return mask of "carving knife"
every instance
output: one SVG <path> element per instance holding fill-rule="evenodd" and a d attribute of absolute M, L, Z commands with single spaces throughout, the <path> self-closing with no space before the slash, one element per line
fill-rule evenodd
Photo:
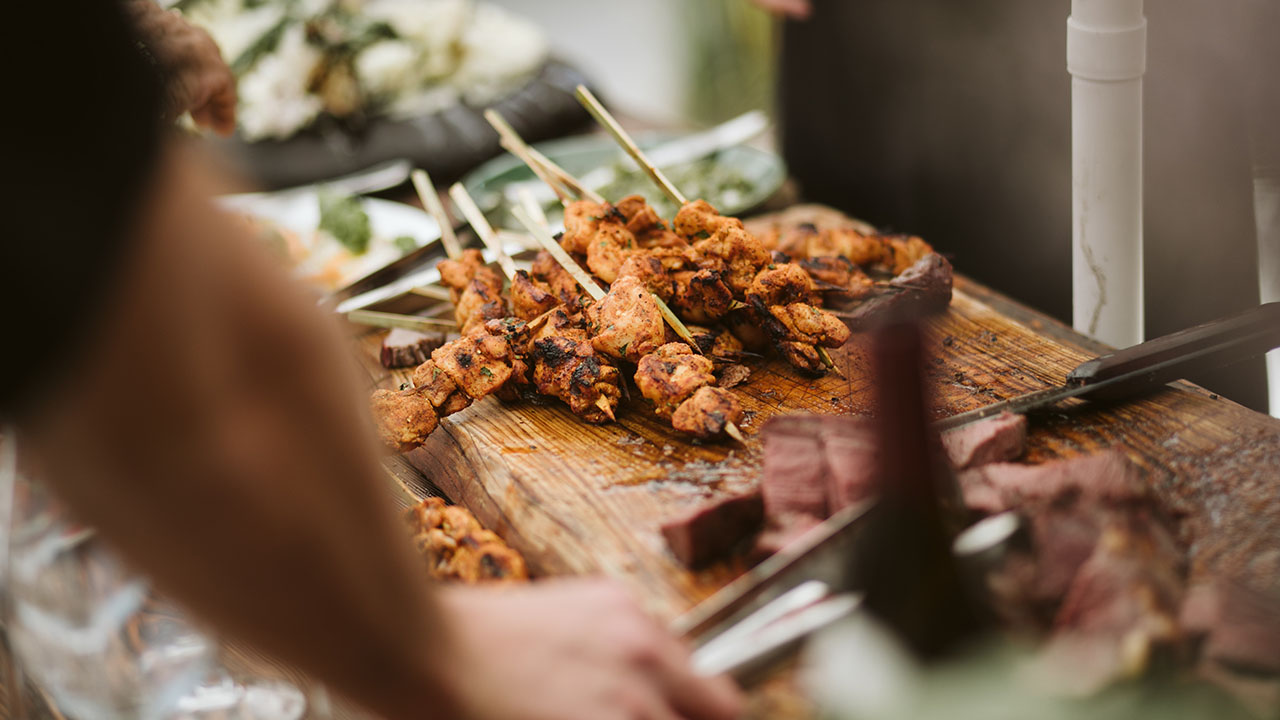
<path fill-rule="evenodd" d="M 1087 361 L 1071 371 L 1063 386 L 1034 392 L 941 420 L 933 424 L 937 430 L 951 429 L 1004 412 L 1025 413 L 1050 407 L 1069 398 L 1096 400 L 1118 400 L 1138 395 L 1202 370 L 1218 367 L 1264 353 L 1280 346 L 1280 302 L 1272 302 L 1249 310 L 1155 339 Z"/>

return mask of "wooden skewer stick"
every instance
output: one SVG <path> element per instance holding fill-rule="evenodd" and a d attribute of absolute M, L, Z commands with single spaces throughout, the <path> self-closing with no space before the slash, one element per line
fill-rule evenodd
<path fill-rule="evenodd" d="M 521 186 L 517 192 L 519 204 L 533 220 L 542 225 L 550 225 L 541 205 L 537 200 L 532 191 L 526 186 Z"/>
<path fill-rule="evenodd" d="M 526 164 L 535 175 L 552 189 L 562 204 L 568 204 L 571 200 L 569 193 L 557 183 L 555 179 L 520 148 L 504 139 L 499 144 Z"/>
<path fill-rule="evenodd" d="M 484 117 L 499 134 L 502 146 L 518 157 L 555 190 L 560 184 L 571 194 L 599 203 L 605 202 L 601 196 L 582 185 L 576 178 L 524 141 L 511 125 L 494 109 L 485 110 Z M 555 182 L 550 182 L 541 174 L 536 166 L 540 166 L 543 172 Z"/>
<path fill-rule="evenodd" d="M 455 204 L 485 245 L 495 254 L 497 262 L 509 280 L 514 279 L 515 269 L 512 259 L 506 253 L 492 228 L 469 194 L 459 182 L 449 188 L 449 194 Z"/>
<path fill-rule="evenodd" d="M 417 168 L 411 174 L 411 180 L 420 200 L 439 226 L 442 242 L 447 256 L 455 261 L 461 257 L 461 249 L 453 229 L 453 223 L 442 204 L 435 188 L 427 172 Z"/>
<path fill-rule="evenodd" d="M 681 206 L 687 204 L 687 199 L 662 172 L 651 162 L 588 88 L 579 84 L 576 89 L 576 95 L 580 102 L 588 111 L 616 140 L 676 205 Z"/>
<path fill-rule="evenodd" d="M 435 286 L 418 286 L 410 289 L 410 293 L 437 300 L 448 301 L 452 300 L 451 296 L 448 290 Z"/>
<path fill-rule="evenodd" d="M 727 422 L 725 426 L 725 433 L 738 442 L 745 444 L 746 442 L 745 438 L 739 428 L 733 422 Z"/>
<path fill-rule="evenodd" d="M 442 329 L 451 330 L 457 327 L 456 322 L 450 319 L 425 317 L 364 310 L 356 310 L 347 314 L 347 320 L 355 324 L 385 328 L 399 328 L 423 332 L 430 332 Z"/>
<path fill-rule="evenodd" d="M 815 346 L 815 349 L 819 357 L 823 363 L 840 377 L 847 380 L 847 377 L 839 367 L 834 362 L 826 348 L 819 346 Z"/>
<path fill-rule="evenodd" d="M 605 292 L 594 280 L 555 240 L 546 226 L 537 224 L 521 207 L 516 207 L 511 209 L 513 215 L 542 246 L 545 250 L 549 252 L 565 270 L 571 274 L 588 295 L 597 302 L 605 296 Z"/>

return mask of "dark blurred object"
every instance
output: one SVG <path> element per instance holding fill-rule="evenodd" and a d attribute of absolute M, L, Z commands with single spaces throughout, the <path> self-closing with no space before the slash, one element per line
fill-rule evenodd
<path fill-rule="evenodd" d="M 888 625 L 922 660 L 943 657 L 974 639 L 992 623 L 990 613 L 964 576 L 951 550 L 960 513 L 953 480 L 942 455 L 940 442 L 927 423 L 928 394 L 923 367 L 923 345 L 919 327 L 910 323 L 894 323 L 875 331 L 872 353 L 876 375 L 878 436 L 881 495 L 850 564 L 866 594 L 866 608 Z"/>
<path fill-rule="evenodd" d="M 1071 320 L 1071 230 L 1070 79 L 1065 65 L 1067 5 L 1001 0 L 918 0 L 913 2 L 816 0 L 810 20 L 785 24 L 779 95 L 784 155 L 807 200 L 827 203 L 884 228 L 919 234 L 954 261 L 960 271 L 1060 319 Z M 1147 337 L 1155 337 L 1253 306 L 1259 302 L 1248 107 L 1260 107 L 1259 117 L 1280 106 L 1280 77 L 1275 74 L 1280 28 L 1259 13 L 1275 3 L 1170 0 L 1145 6 L 1151 29 L 1146 84 L 1146 277 Z M 1196 374 L 1191 379 L 1252 408 L 1264 409 L 1262 362 L 1253 361 L 1239 367 Z M 1280 127 L 1273 114 L 1267 122 L 1253 122 L 1255 152 L 1275 146 Z"/>
<path fill-rule="evenodd" d="M 497 134 L 481 116 L 485 108 L 459 105 L 435 114 L 408 120 L 373 118 L 359 131 L 320 121 L 315 126 L 285 140 L 270 140 L 248 143 L 238 139 L 210 141 L 240 162 L 245 172 L 264 189 L 276 189 L 315 182 L 360 171 L 390 160 L 406 159 L 429 172 L 437 184 L 447 185 L 475 166 L 500 153 Z M 587 126 L 592 120 L 572 95 L 576 85 L 589 82 L 578 70 L 553 60 L 527 84 L 492 105 L 531 143 L 570 134 Z"/>

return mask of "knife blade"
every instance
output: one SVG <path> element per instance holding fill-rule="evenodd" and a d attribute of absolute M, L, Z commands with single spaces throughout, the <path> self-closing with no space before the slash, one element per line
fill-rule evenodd
<path fill-rule="evenodd" d="M 1144 393 L 1199 371 L 1217 367 L 1258 355 L 1280 346 L 1280 302 L 1274 302 L 1085 361 L 1069 373 L 1064 385 L 1023 395 L 935 422 L 934 427 L 940 431 L 956 428 L 1003 412 L 1026 413 L 1050 407 L 1070 398 L 1097 400 L 1119 400 Z"/>

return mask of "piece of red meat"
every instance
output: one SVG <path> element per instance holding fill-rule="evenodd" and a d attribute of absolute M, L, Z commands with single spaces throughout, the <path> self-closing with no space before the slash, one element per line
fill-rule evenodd
<path fill-rule="evenodd" d="M 1255 589 L 1236 579 L 1223 577 L 1195 585 L 1188 591 L 1178 618 L 1185 632 L 1202 641 L 1201 657 L 1230 669 L 1253 674 L 1280 675 L 1280 596 Z"/>
<path fill-rule="evenodd" d="M 696 508 L 691 512 L 663 524 L 660 529 L 673 554 L 687 567 L 698 569 L 728 556 L 736 549 L 743 546 L 748 539 L 760 530 L 764 517 L 764 507 L 761 493 L 757 491 L 718 499 Z"/>
<path fill-rule="evenodd" d="M 1024 415 L 1005 412 L 999 415 L 944 432 L 941 437 L 944 448 L 951 463 L 956 469 L 963 470 L 993 463 L 1013 461 L 1022 454 L 1026 442 L 1027 422 Z"/>
<path fill-rule="evenodd" d="M 380 353 L 381 364 L 388 368 L 398 368 L 415 367 L 430 359 L 431 352 L 445 343 L 444 333 L 422 333 L 400 328 L 391 329 L 383 341 Z"/>
<path fill-rule="evenodd" d="M 1091 455 L 1035 465 L 1023 465 L 999 463 L 982 466 L 960 474 L 958 479 L 967 506 L 986 512 L 999 512 L 1031 502 L 1056 499 L 1068 493 L 1077 493 L 1086 499 L 1114 503 L 1144 499 L 1147 495 L 1147 486 L 1143 481 L 1141 471 L 1118 451 L 1106 451 Z"/>

